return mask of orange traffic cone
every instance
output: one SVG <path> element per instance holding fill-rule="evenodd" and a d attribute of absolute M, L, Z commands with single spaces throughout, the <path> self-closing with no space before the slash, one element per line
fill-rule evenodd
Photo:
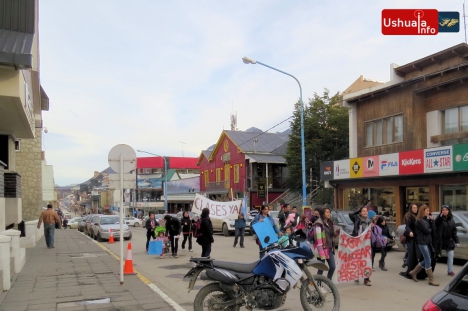
<path fill-rule="evenodd" d="M 108 229 L 110 230 L 110 234 L 108 243 L 110 244 L 114 243 L 114 238 L 113 234 L 112 229 Z"/>
<path fill-rule="evenodd" d="M 125 261 L 124 270 L 124 275 L 131 274 L 136 274 L 133 269 L 132 254 L 132 247 L 131 243 L 128 243 L 127 253 Z"/>

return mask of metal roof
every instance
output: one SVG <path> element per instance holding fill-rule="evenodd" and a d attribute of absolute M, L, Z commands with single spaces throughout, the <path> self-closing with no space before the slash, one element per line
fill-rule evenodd
<path fill-rule="evenodd" d="M 35 8 L 36 10 L 35 0 L 0 0 L 0 28 L 2 29 L 15 31 L 32 34 L 35 33 Z"/>
<path fill-rule="evenodd" d="M 238 131 L 225 130 L 226 135 L 245 153 L 253 152 L 258 153 L 269 153 L 284 154 L 283 148 L 280 148 L 289 142 L 289 135 L 280 133 L 269 133 L 267 132 L 261 133 Z"/>
<path fill-rule="evenodd" d="M 286 163 L 286 161 L 284 157 L 279 155 L 256 154 L 246 154 L 246 159 L 249 159 L 251 163 L 256 163 L 254 162 L 263 163 L 284 164 Z"/>
<path fill-rule="evenodd" d="M 2 65 L 13 66 L 21 69 L 28 68 L 32 68 L 32 64 L 33 58 L 32 53 L 32 49 L 34 34 L 14 31 L 2 29 L 0 29 L 0 64 Z"/>

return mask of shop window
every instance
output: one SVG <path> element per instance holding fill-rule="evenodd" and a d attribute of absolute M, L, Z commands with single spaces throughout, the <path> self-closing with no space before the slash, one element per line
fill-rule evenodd
<path fill-rule="evenodd" d="M 403 115 L 401 114 L 367 122 L 365 124 L 365 135 L 366 147 L 370 147 L 396 143 L 403 141 Z"/>
<path fill-rule="evenodd" d="M 461 210 L 467 210 L 467 196 L 466 194 L 468 189 L 468 185 L 444 185 L 441 190 L 442 192 L 442 204 L 446 204 L 451 207 L 452 211 Z"/>
<path fill-rule="evenodd" d="M 234 169 L 234 183 L 239 183 L 239 164 L 235 164 L 233 167 Z"/>
<path fill-rule="evenodd" d="M 216 181 L 218 185 L 220 181 L 221 183 L 221 168 L 217 168 L 216 171 Z"/>
<path fill-rule="evenodd" d="M 205 187 L 207 187 L 209 183 L 209 175 L 208 170 L 205 170 L 204 173 L 204 181 Z"/>

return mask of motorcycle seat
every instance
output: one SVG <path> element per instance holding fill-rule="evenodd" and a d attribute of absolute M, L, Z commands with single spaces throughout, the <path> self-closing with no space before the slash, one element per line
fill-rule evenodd
<path fill-rule="evenodd" d="M 232 270 L 232 271 L 244 273 L 252 273 L 254 269 L 258 264 L 260 260 L 250 263 L 242 263 L 236 262 L 222 261 L 216 260 L 214 261 L 213 262 L 213 266 L 217 268 Z"/>

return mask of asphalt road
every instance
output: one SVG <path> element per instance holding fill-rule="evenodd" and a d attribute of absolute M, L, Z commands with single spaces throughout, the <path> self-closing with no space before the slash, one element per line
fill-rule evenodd
<path fill-rule="evenodd" d="M 393 251 L 388 253 L 386 261 L 387 272 L 377 269 L 371 277 L 372 283 L 371 287 L 349 283 L 343 283 L 337 284 L 341 298 L 341 311 L 359 311 L 366 310 L 381 311 L 396 310 L 421 310 L 422 306 L 431 296 L 439 291 L 450 281 L 451 277 L 447 276 L 446 263 L 438 263 L 434 274 L 437 281 L 442 285 L 438 287 L 430 286 L 424 281 L 416 282 L 401 277 L 398 273 L 403 270 L 401 266 L 404 253 Z M 191 266 L 188 260 L 191 256 L 198 257 L 201 253 L 201 247 L 194 241 L 194 253 L 181 249 L 181 241 L 179 245 L 178 258 L 166 257 L 162 259 L 157 256 L 147 255 L 145 250 L 146 230 L 140 227 L 132 228 L 133 237 L 130 242 L 132 243 L 134 268 L 155 284 L 165 293 L 185 309 L 192 311 L 194 298 L 197 292 L 207 282 L 198 280 L 194 291 L 187 293 L 188 282 L 182 279 Z M 258 247 L 251 236 L 245 236 L 245 248 L 232 248 L 234 237 L 225 237 L 221 235 L 216 235 L 211 256 L 216 259 L 243 262 L 250 262 L 258 259 Z M 292 289 L 289 293 L 285 305 L 278 310 L 302 310 L 297 289 Z M 119 243 L 111 244 L 103 242 L 114 254 L 119 254 Z M 454 269 L 456 273 L 461 267 L 456 265 Z M 128 242 L 124 240 L 126 252 Z M 380 259 L 380 254 L 376 254 L 376 260 Z"/>

